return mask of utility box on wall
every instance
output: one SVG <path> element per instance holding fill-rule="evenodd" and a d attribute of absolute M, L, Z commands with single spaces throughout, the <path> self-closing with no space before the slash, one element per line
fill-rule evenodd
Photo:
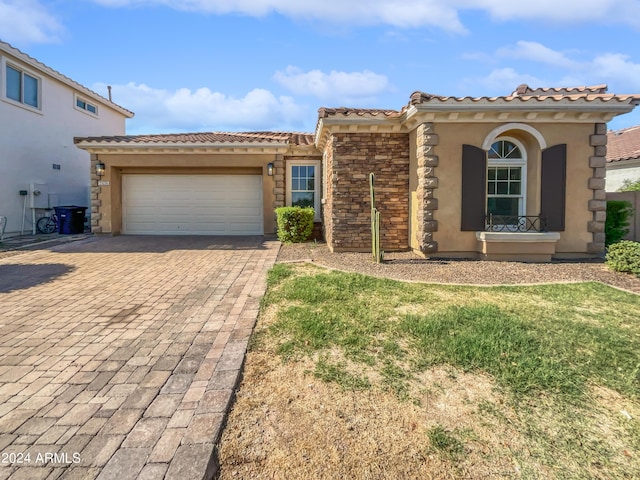
<path fill-rule="evenodd" d="M 32 183 L 29 190 L 29 207 L 37 209 L 45 209 L 49 208 L 49 194 L 48 185 L 44 184 L 40 184 Z"/>

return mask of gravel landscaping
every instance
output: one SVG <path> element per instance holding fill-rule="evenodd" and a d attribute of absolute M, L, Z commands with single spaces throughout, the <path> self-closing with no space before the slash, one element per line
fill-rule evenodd
<path fill-rule="evenodd" d="M 278 255 L 277 263 L 305 261 L 335 269 L 400 280 L 433 283 L 487 285 L 526 284 L 595 281 L 640 294 L 640 278 L 631 275 L 614 272 L 609 269 L 602 259 L 590 259 L 541 263 L 503 262 L 450 259 L 425 259 L 412 252 L 399 252 L 385 253 L 385 261 L 381 264 L 376 264 L 372 259 L 370 253 L 331 253 L 325 243 L 315 242 L 309 242 L 301 244 L 283 244 Z"/>

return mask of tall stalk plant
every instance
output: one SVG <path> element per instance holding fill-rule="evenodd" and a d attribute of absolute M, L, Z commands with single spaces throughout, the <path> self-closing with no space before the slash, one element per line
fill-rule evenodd
<path fill-rule="evenodd" d="M 381 263 L 383 258 L 383 253 L 380 248 L 380 213 L 375 206 L 374 173 L 370 173 L 369 177 L 371 204 L 371 224 L 372 246 L 372 252 L 373 258 L 376 263 Z"/>

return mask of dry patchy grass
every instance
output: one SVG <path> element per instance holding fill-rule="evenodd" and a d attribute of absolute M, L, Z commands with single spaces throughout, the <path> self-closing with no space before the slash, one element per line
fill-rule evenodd
<path fill-rule="evenodd" d="M 448 314 L 452 306 L 463 309 L 487 303 L 515 319 L 526 317 L 535 323 L 552 314 L 596 329 L 621 328 L 638 338 L 637 304 L 630 300 L 625 313 L 611 318 L 611 291 L 600 297 L 587 290 L 593 308 L 575 296 L 579 289 L 555 290 L 553 285 L 525 291 L 522 287 L 496 289 L 375 284 L 370 291 L 367 283 L 356 293 L 342 292 L 339 282 L 334 290 L 338 302 L 326 304 L 324 298 L 308 297 L 312 310 L 337 310 L 339 319 L 354 313 L 380 327 L 368 312 L 379 312 L 393 327 L 357 334 L 370 339 L 361 345 L 365 355 L 350 344 L 302 344 L 283 351 L 283 346 L 297 334 L 282 327 L 283 312 L 291 307 L 300 308 L 309 292 L 297 296 L 282 288 L 294 279 L 314 277 L 323 272 L 315 267 L 298 266 L 276 271 L 247 356 L 244 377 L 220 444 L 221 479 L 520 479 L 634 479 L 640 473 L 640 405 L 637 394 L 624 394 L 617 390 L 633 392 L 638 378 L 628 389 L 620 379 L 618 390 L 588 379 L 583 393 L 569 395 L 538 388 L 514 394 L 509 385 L 479 368 L 458 368 L 445 361 L 420 367 L 420 348 L 398 327 L 405 319 L 423 315 Z M 364 302 L 368 310 L 351 310 L 349 295 L 358 306 Z M 428 289 L 426 302 L 420 289 Z M 336 329 L 347 328 L 338 321 Z M 589 353 L 594 345 L 583 346 Z"/>

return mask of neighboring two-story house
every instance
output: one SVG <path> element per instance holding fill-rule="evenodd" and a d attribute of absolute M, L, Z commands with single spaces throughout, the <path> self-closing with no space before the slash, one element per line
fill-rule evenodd
<path fill-rule="evenodd" d="M 0 216 L 6 217 L 5 234 L 33 231 L 33 219 L 41 216 L 46 208 L 63 205 L 77 205 L 89 207 L 90 177 L 90 155 L 74 147 L 73 138 L 86 135 L 120 135 L 125 133 L 125 121 L 134 114 L 119 106 L 8 44 L 0 41 Z"/>

